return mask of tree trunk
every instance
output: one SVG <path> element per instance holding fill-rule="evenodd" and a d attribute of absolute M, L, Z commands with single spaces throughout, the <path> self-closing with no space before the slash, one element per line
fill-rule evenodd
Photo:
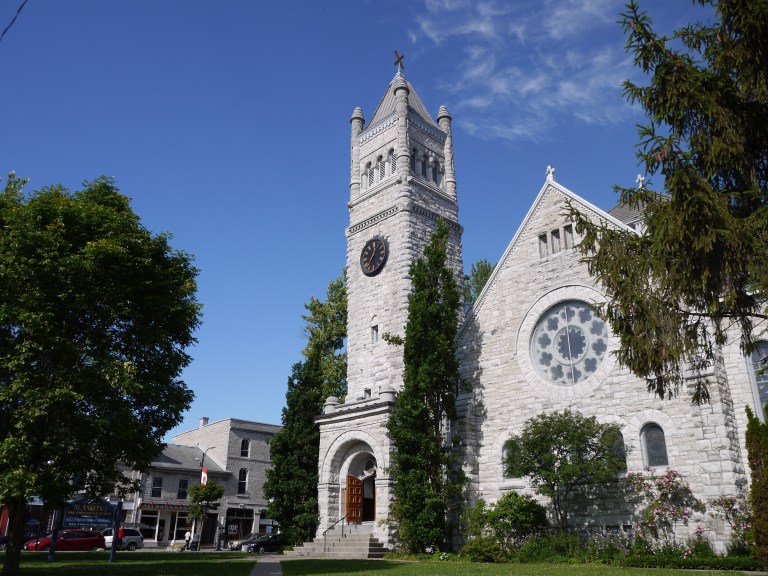
<path fill-rule="evenodd" d="M 8 540 L 4 560 L 2 572 L 2 576 L 18 576 L 20 573 L 20 565 L 21 547 L 23 544 L 23 538 L 27 501 L 23 498 L 16 498 L 8 499 L 6 503 L 9 515 L 8 534 Z"/>

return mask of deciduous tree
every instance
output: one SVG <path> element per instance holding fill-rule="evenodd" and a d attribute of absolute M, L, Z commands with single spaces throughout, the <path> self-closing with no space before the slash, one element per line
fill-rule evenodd
<path fill-rule="evenodd" d="M 330 395 L 342 399 L 346 393 L 346 379 L 347 357 L 345 349 L 347 310 L 346 276 L 342 276 L 329 283 L 325 301 L 313 297 L 305 306 L 309 314 L 302 316 L 306 322 L 307 344 L 303 351 L 305 361 L 294 364 L 286 395 L 286 405 L 282 412 L 282 428 L 272 439 L 270 446 L 271 467 L 268 471 L 264 488 L 265 496 L 270 500 L 269 509 L 270 517 L 278 521 L 288 540 L 296 545 L 315 536 L 318 520 L 317 485 L 318 481 L 317 466 L 319 454 L 319 429 L 314 419 L 322 410 L 325 399 Z"/>
<path fill-rule="evenodd" d="M 393 512 L 399 526 L 399 538 L 402 545 L 412 553 L 441 548 L 446 538 L 447 512 L 462 483 L 453 468 L 453 452 L 446 436 L 445 422 L 455 417 L 455 394 L 460 382 L 455 347 L 461 294 L 453 271 L 446 266 L 446 250 L 449 233 L 447 225 L 441 219 L 422 257 L 411 263 L 412 292 L 408 301 L 408 316 L 404 339 L 388 337 L 391 342 L 402 343 L 404 355 L 403 388 L 386 425 L 393 447 L 390 470 L 395 498 Z"/>
<path fill-rule="evenodd" d="M 566 409 L 536 416 L 526 421 L 520 434 L 512 436 L 505 444 L 504 466 L 508 475 L 515 477 L 529 477 L 536 491 L 551 500 L 556 522 L 561 529 L 567 528 L 569 509 L 576 495 L 587 495 L 592 488 L 608 481 L 615 481 L 619 472 L 626 469 L 623 446 L 619 447 L 620 432 L 617 425 L 598 423 L 594 417 L 586 417 L 579 413 Z"/>
<path fill-rule="evenodd" d="M 347 332 L 347 298 L 346 273 L 329 283 L 325 300 L 318 299 L 313 296 L 305 306 L 309 314 L 302 316 L 306 323 L 305 331 L 308 337 L 307 345 L 303 351 L 304 358 L 308 358 L 314 354 L 318 355 L 323 378 L 323 399 L 333 395 L 343 402 L 347 388 L 347 355 L 345 347 Z"/>
<path fill-rule="evenodd" d="M 308 360 L 294 364 L 292 374 L 288 381 L 286 404 L 282 412 L 282 429 L 273 436 L 270 445 L 271 464 L 264 486 L 264 493 L 269 503 L 268 513 L 272 519 L 277 520 L 288 541 L 295 544 L 314 538 L 318 520 L 318 503 L 317 496 L 318 474 L 317 468 L 320 434 L 314 417 L 321 412 L 324 399 L 322 370 L 320 360 L 317 355 L 311 354 Z"/>
<path fill-rule="evenodd" d="M 114 482 L 127 488 L 120 464 L 142 471 L 162 448 L 165 433 L 179 423 L 194 396 L 178 376 L 191 359 L 185 349 L 195 342 L 193 334 L 200 321 L 200 307 L 195 297 L 197 272 L 189 255 L 170 248 L 168 234 L 154 235 L 144 227 L 112 179 L 104 177 L 85 183 L 83 189 L 73 193 L 58 185 L 24 196 L 23 181 L 11 174 L 0 197 L 0 462 L 0 502 L 10 510 L 9 545 L 4 559 L 3 574 L 17 575 L 27 498 L 41 496 L 50 508 L 62 504 L 73 491 L 82 489 L 94 497 L 104 495 Z"/>
<path fill-rule="evenodd" d="M 218 510 L 220 506 L 220 500 L 224 493 L 224 486 L 216 482 L 209 481 L 205 484 L 196 484 L 189 488 L 189 510 L 190 516 L 200 524 L 200 531 L 202 532 L 203 523 L 208 512 L 214 512 Z"/>
<path fill-rule="evenodd" d="M 481 259 L 471 265 L 470 275 L 464 275 L 464 301 L 474 303 L 493 272 L 495 265 L 490 263 L 487 259 Z"/>
<path fill-rule="evenodd" d="M 594 222 L 572 208 L 577 231 L 584 236 L 580 245 L 591 273 L 607 288 L 610 298 L 603 310 L 620 342 L 618 361 L 648 381 L 648 389 L 664 399 L 676 394 L 694 374 L 693 401 L 701 402 L 709 399 L 707 373 L 718 347 L 727 340 L 729 327 L 738 326 L 743 352 L 752 352 L 754 319 L 767 317 L 765 305 L 768 292 L 768 49 L 768 7 L 765 3 L 730 0 L 695 0 L 704 8 L 702 22 L 683 27 L 669 36 L 657 34 L 648 15 L 632 0 L 621 19 L 636 66 L 649 78 L 647 86 L 625 81 L 627 100 L 644 108 L 648 123 L 639 127 L 638 160 L 648 181 L 636 188 L 619 188 L 621 203 L 643 211 L 645 228 L 640 234 Z M 660 176 L 655 189 L 649 177 Z"/>

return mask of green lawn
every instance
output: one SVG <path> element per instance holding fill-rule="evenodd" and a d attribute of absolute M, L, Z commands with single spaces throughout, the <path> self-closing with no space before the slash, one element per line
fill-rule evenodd
<path fill-rule="evenodd" d="M 612 567 L 608 566 L 545 564 L 487 564 L 444 562 L 407 562 L 391 560 L 378 561 L 354 560 L 289 560 L 281 563 L 284 576 L 300 576 L 307 575 L 318 576 L 344 574 L 362 574 L 370 576 L 683 576 L 687 574 L 701 574 L 707 576 L 732 576 L 744 574 L 741 572 L 731 572 L 709 571 L 703 572 L 661 569 Z"/>
<path fill-rule="evenodd" d="M 22 553 L 21 573 L 25 576 L 248 576 L 255 564 L 255 556 L 236 552 L 206 553 L 120 552 L 116 563 L 108 563 L 109 552 L 84 552 L 80 553 L 58 553 L 56 563 L 48 563 L 46 553 Z M 548 564 L 484 564 L 449 562 L 386 560 L 286 560 L 281 563 L 284 576 L 316 576 L 348 574 L 379 576 L 682 576 L 696 571 L 640 568 L 620 568 L 607 566 Z M 743 574 L 738 572 L 708 571 L 699 573 L 708 576 L 733 576 Z M 0 561 L 5 557 L 0 552 Z"/>
<path fill-rule="evenodd" d="M 21 573 L 25 576 L 248 576 L 255 564 L 255 556 L 236 552 L 204 553 L 174 552 L 140 552 L 118 552 L 116 563 L 109 563 L 109 552 L 61 552 L 56 554 L 56 563 L 47 563 L 47 553 L 35 552 L 23 553 L 21 559 Z M 4 560 L 4 554 L 0 554 L 0 561 Z"/>

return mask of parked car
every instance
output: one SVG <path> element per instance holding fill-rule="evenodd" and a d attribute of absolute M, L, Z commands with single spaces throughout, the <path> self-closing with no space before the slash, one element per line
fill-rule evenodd
<path fill-rule="evenodd" d="M 244 543 L 248 542 L 252 542 L 264 534 L 253 532 L 242 538 L 228 542 L 229 549 L 234 551 L 241 550 Z"/>
<path fill-rule="evenodd" d="M 37 537 L 37 530 L 25 530 L 24 534 L 22 538 L 22 543 L 25 543 L 27 540 L 32 539 Z M 6 550 L 8 541 L 8 535 L 4 535 L 0 537 L 0 551 Z M 41 537 L 46 534 L 44 532 L 40 534 Z"/>
<path fill-rule="evenodd" d="M 58 551 L 82 551 L 104 549 L 106 548 L 104 536 L 95 531 L 78 529 L 66 529 L 58 531 L 56 549 Z M 35 539 L 28 540 L 23 547 L 24 550 L 35 550 L 39 551 L 48 550 L 51 545 L 51 534 Z"/>
<path fill-rule="evenodd" d="M 261 554 L 267 552 L 275 552 L 283 548 L 287 543 L 282 533 L 272 534 L 263 535 L 252 542 L 249 542 L 245 547 L 247 552 Z"/>
<path fill-rule="evenodd" d="M 126 550 L 133 551 L 144 547 L 144 539 L 141 533 L 138 529 L 125 527 L 123 529 L 123 538 L 122 543 L 118 546 L 117 550 Z M 101 533 L 105 540 L 105 545 L 107 549 L 111 549 L 113 540 L 111 527 L 102 531 Z"/>

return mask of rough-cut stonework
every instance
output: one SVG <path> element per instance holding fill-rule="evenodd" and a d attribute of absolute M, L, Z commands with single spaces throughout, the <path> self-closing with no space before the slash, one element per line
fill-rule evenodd
<path fill-rule="evenodd" d="M 642 471 L 645 466 L 640 437 L 642 426 L 653 422 L 664 430 L 670 467 L 677 468 L 699 498 L 705 500 L 726 494 L 735 494 L 746 485 L 743 421 L 735 411 L 753 403 L 746 360 L 730 351 L 718 359 L 710 374 L 712 404 L 694 407 L 684 392 L 675 400 L 661 400 L 649 394 L 645 383 L 607 357 L 592 376 L 572 386 L 557 386 L 543 379 L 533 367 L 529 347 L 532 329 L 543 313 L 559 302 L 570 300 L 599 303 L 606 297 L 594 284 L 575 249 L 564 249 L 541 257 L 538 237 L 562 229 L 567 224 L 561 216 L 566 198 L 598 218 L 611 222 L 611 218 L 552 180 L 546 183 L 461 330 L 459 345 L 463 377 L 472 383 L 472 392 L 462 399 L 461 435 L 466 439 L 467 469 L 472 480 L 471 499 L 497 500 L 506 490 L 529 488 L 523 479 L 504 478 L 501 462 L 504 441 L 512 434 L 519 432 L 526 420 L 538 414 L 568 408 L 620 426 L 628 452 L 627 461 L 629 471 Z M 575 514 L 573 524 L 613 529 L 632 524 L 635 510 L 615 495 L 607 494 L 603 502 L 591 503 L 590 511 Z M 691 525 L 701 525 L 721 548 L 729 537 L 720 522 L 701 514 Z"/>
<path fill-rule="evenodd" d="M 458 221 L 449 114 L 443 107 L 439 110 L 437 124 L 432 120 L 410 84 L 399 73 L 392 82 L 368 126 L 359 107 L 353 112 L 351 142 L 350 222 L 347 231 L 348 319 L 348 393 L 344 404 L 331 398 L 319 420 L 321 436 L 319 467 L 320 524 L 318 535 L 346 515 L 347 476 L 362 477 L 364 496 L 372 498 L 364 508 L 364 521 L 375 522 L 375 536 L 393 544 L 390 522 L 390 480 L 387 475 L 390 447 L 385 426 L 396 392 L 402 388 L 402 348 L 386 344 L 384 334 L 403 335 L 407 316 L 407 302 L 411 287 L 409 273 L 411 262 L 422 255 L 439 218 L 443 218 L 450 227 L 449 264 L 460 278 L 463 271 L 461 252 L 461 228 Z M 382 270 L 376 276 L 365 276 L 359 259 L 364 245 L 372 238 L 382 238 L 388 247 L 388 258 Z M 366 471 L 370 462 L 375 463 L 375 476 Z"/>
<path fill-rule="evenodd" d="M 609 333 L 607 350 L 595 370 L 574 385 L 558 385 L 540 375 L 529 352 L 533 330 L 546 312 L 558 304 L 574 300 L 596 305 L 607 298 L 590 276 L 573 247 L 579 239 L 563 215 L 566 199 L 597 220 L 628 229 L 626 224 L 584 200 L 556 182 L 551 168 L 540 192 L 474 306 L 463 320 L 457 344 L 463 378 L 471 385 L 471 391 L 458 397 L 459 419 L 454 428 L 462 439 L 464 466 L 470 480 L 467 495 L 470 504 L 480 497 L 492 502 L 509 490 L 532 491 L 525 479 L 503 477 L 502 448 L 509 436 L 520 431 L 525 421 L 541 413 L 568 408 L 620 426 L 626 447 L 628 471 L 641 471 L 647 466 L 640 433 L 645 425 L 654 423 L 664 431 L 669 466 L 678 470 L 700 500 L 736 494 L 748 484 L 748 474 L 744 444 L 745 406 L 756 407 L 753 376 L 746 359 L 739 353 L 737 333 L 719 355 L 710 372 L 712 403 L 704 406 L 693 406 L 684 391 L 678 399 L 663 401 L 648 393 L 645 382 L 620 366 L 610 352 L 618 346 Z M 459 276 L 462 272 L 461 239 L 453 162 L 453 147 L 449 112 L 442 106 L 435 125 L 410 84 L 399 73 L 390 85 L 368 127 L 359 108 L 353 113 L 351 144 L 350 224 L 347 229 L 349 394 L 343 404 L 331 397 L 319 420 L 321 435 L 319 470 L 320 534 L 346 514 L 346 476 L 363 478 L 376 506 L 363 520 L 373 522 L 377 537 L 394 545 L 394 527 L 389 516 L 391 484 L 386 472 L 390 450 L 384 423 L 402 385 L 402 350 L 381 340 L 383 333 L 404 334 L 410 288 L 409 265 L 422 254 L 440 216 L 452 226 L 448 260 Z M 572 524 L 592 529 L 622 530 L 631 525 L 638 511 L 621 496 L 618 485 L 573 514 Z M 359 260 L 363 245 L 373 237 L 383 238 L 389 246 L 388 262 L 379 274 L 370 278 L 362 273 Z M 701 514 L 693 519 L 722 550 L 729 536 L 722 522 Z M 376 464 L 375 480 L 365 466 L 372 461 Z"/>

